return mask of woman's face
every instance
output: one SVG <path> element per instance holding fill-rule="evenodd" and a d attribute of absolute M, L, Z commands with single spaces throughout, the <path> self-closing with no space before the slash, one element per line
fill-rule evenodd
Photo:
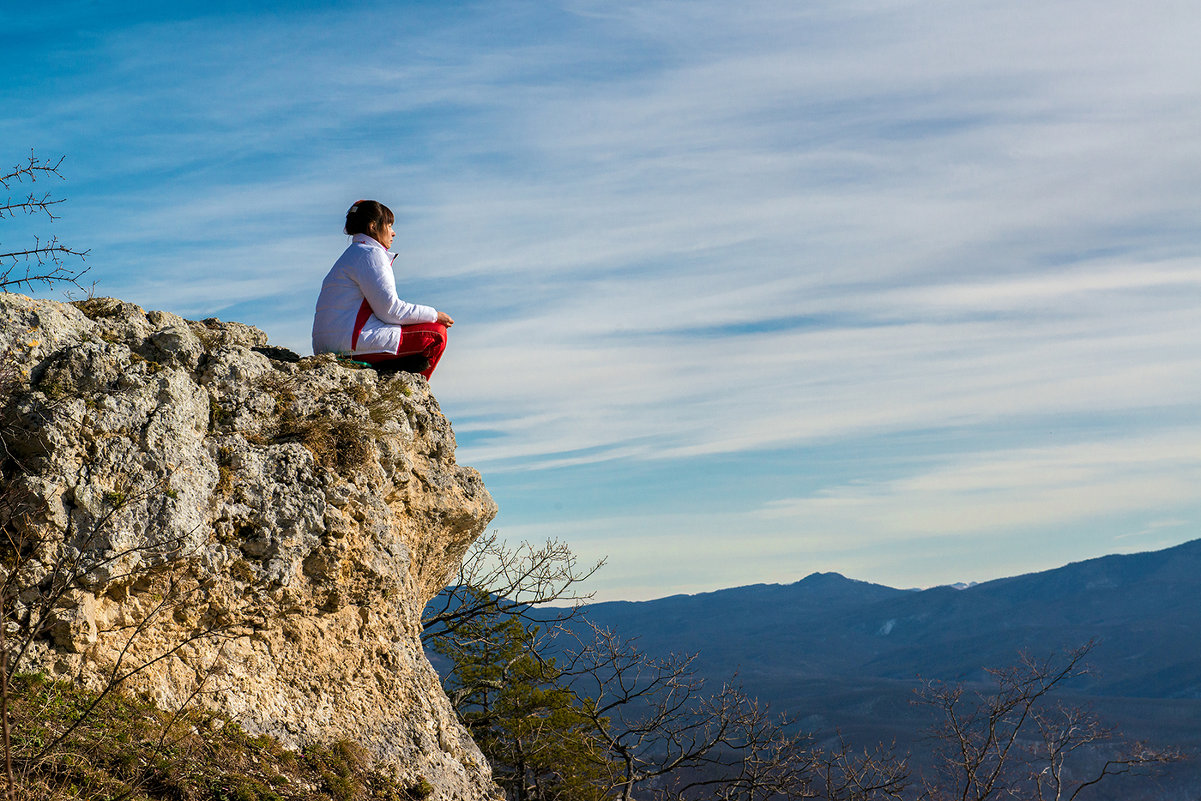
<path fill-rule="evenodd" d="M 395 235 L 392 223 L 384 223 L 374 229 L 374 238 L 378 241 L 386 248 L 390 247 Z"/>

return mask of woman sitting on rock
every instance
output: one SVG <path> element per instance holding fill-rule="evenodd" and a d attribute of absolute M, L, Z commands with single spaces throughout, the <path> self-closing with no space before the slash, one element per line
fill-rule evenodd
<path fill-rule="evenodd" d="M 396 256 L 387 250 L 394 238 L 394 213 L 375 200 L 358 200 L 347 212 L 344 232 L 352 236 L 352 242 L 325 278 L 317 302 L 312 334 L 313 353 L 335 352 L 386 369 L 419 373 L 429 380 L 446 346 L 448 329 L 454 322 L 450 316 L 431 307 L 406 302 L 397 297 L 392 263 Z"/>

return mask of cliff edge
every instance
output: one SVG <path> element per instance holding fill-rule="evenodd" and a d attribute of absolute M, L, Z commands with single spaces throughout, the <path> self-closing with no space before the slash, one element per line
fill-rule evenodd
<path fill-rule="evenodd" d="M 104 297 L 68 304 L 0 294 L 0 353 L 4 358 L 5 493 L 11 534 L 31 555 L 21 563 L 16 614 L 22 625 L 42 631 L 21 666 L 98 687 L 113 673 L 139 668 L 124 684 L 170 710 L 191 702 L 233 717 L 252 733 L 270 733 L 291 746 L 345 739 L 359 741 L 407 782 L 428 781 L 435 800 L 495 798 L 486 761 L 457 720 L 419 643 L 421 610 L 455 571 L 464 552 L 497 512 L 476 470 L 456 464 L 454 434 L 423 379 L 406 374 L 383 376 L 320 356 L 291 361 L 256 328 L 213 320 L 197 322 Z M 51 610 L 38 597 L 63 570 L 77 577 Z"/>

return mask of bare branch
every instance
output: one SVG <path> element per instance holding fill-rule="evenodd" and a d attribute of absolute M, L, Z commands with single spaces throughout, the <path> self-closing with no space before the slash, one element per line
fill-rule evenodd
<path fill-rule="evenodd" d="M 899 801 L 907 797 L 907 790 L 911 782 L 911 774 L 907 756 L 898 756 L 894 746 L 880 745 L 873 749 L 855 750 L 839 733 L 837 747 L 829 751 L 814 751 L 812 769 L 815 776 L 812 797 L 829 801 Z"/>
<path fill-rule="evenodd" d="M 1051 704 L 1048 696 L 1066 682 L 1089 673 L 1084 661 L 1096 643 L 1091 643 L 1042 660 L 1023 653 L 1015 666 L 987 671 L 995 685 L 991 692 L 968 693 L 963 686 L 928 682 L 920 692 L 916 703 L 933 707 L 943 719 L 935 731 L 937 776 L 925 779 L 925 799 L 957 798 L 978 801 L 994 798 L 1029 798 L 1044 801 L 1075 799 L 1084 790 L 1109 777 L 1148 770 L 1180 759 L 1178 752 L 1152 749 L 1140 743 L 1128 743 L 1115 730 L 1103 726 L 1090 710 L 1064 704 Z M 1098 772 L 1079 779 L 1084 764 L 1101 753 L 1110 754 Z M 1072 758 L 1089 754 L 1090 760 Z"/>
<path fill-rule="evenodd" d="M 639 788 L 655 797 L 675 800 L 797 798 L 807 789 L 809 760 L 800 735 L 788 733 L 790 724 L 785 718 L 772 716 L 767 706 L 746 695 L 740 687 L 728 683 L 712 694 L 704 693 L 704 683 L 695 670 L 695 654 L 653 658 L 612 632 L 590 624 L 592 640 L 577 639 L 577 646 L 567 650 L 560 667 L 596 735 L 622 770 L 621 780 L 614 788 L 621 800 L 629 801 Z M 645 790 L 648 782 L 670 776 L 677 781 L 663 790 Z"/>
<path fill-rule="evenodd" d="M 73 249 L 59 242 L 56 236 L 45 242 L 35 236 L 33 246 L 9 251 L 0 251 L 0 290 L 23 288 L 32 289 L 37 283 L 52 286 L 59 283 L 67 283 L 82 288 L 77 281 L 86 271 L 66 267 L 64 257 L 84 259 L 90 251 Z M 64 158 L 52 162 L 40 160 L 32 151 L 28 158 L 0 177 L 0 186 L 8 190 L 15 184 L 27 182 L 34 183 L 40 178 L 54 177 L 64 180 L 59 168 Z M 65 200 L 53 198 L 49 192 L 39 193 L 30 192 L 22 199 L 15 200 L 10 197 L 0 204 L 0 219 L 10 219 L 18 215 L 44 214 L 51 223 L 58 218 L 52 208 Z"/>
<path fill-rule="evenodd" d="M 455 583 L 448 587 L 427 606 L 422 621 L 422 641 L 426 642 L 458 632 L 471 621 L 498 612 L 519 617 L 528 623 L 542 625 L 563 622 L 573 616 L 579 605 L 592 597 L 593 593 L 580 591 L 580 585 L 594 575 L 605 563 L 604 558 L 590 565 L 581 565 L 567 543 L 549 538 L 542 546 L 525 542 L 509 545 L 494 531 L 473 543 L 462 563 Z M 532 614 L 531 609 L 558 603 L 568 604 L 549 613 Z"/>
<path fill-rule="evenodd" d="M 0 185 L 7 189 L 14 183 L 21 183 L 27 180 L 32 183 L 40 176 L 44 177 L 52 175 L 62 178 L 59 168 L 65 157 L 61 157 L 53 163 L 39 159 L 31 149 L 30 155 L 25 161 L 16 165 L 8 172 L 0 176 Z"/>

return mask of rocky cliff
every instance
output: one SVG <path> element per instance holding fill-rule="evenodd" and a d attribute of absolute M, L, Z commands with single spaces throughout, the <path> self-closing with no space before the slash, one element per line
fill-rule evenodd
<path fill-rule="evenodd" d="M 428 781 L 437 800 L 494 798 L 487 764 L 454 715 L 418 642 L 421 611 L 497 511 L 476 470 L 456 464 L 454 434 L 423 379 L 407 374 L 384 376 L 322 356 L 291 361 L 256 328 L 213 320 L 195 322 L 107 298 L 64 304 L 11 295 L 0 296 L 0 351 L 4 381 L 5 502 L 11 538 L 26 552 L 11 583 L 24 589 L 15 608 L 22 625 L 42 632 L 24 658 L 24 667 L 98 686 L 116 671 L 133 691 L 149 694 L 165 709 L 195 703 L 234 717 L 250 732 L 269 733 L 292 745 L 347 738 L 361 743 L 408 782 Z M 70 587 L 49 604 L 45 594 L 68 577 Z"/>

